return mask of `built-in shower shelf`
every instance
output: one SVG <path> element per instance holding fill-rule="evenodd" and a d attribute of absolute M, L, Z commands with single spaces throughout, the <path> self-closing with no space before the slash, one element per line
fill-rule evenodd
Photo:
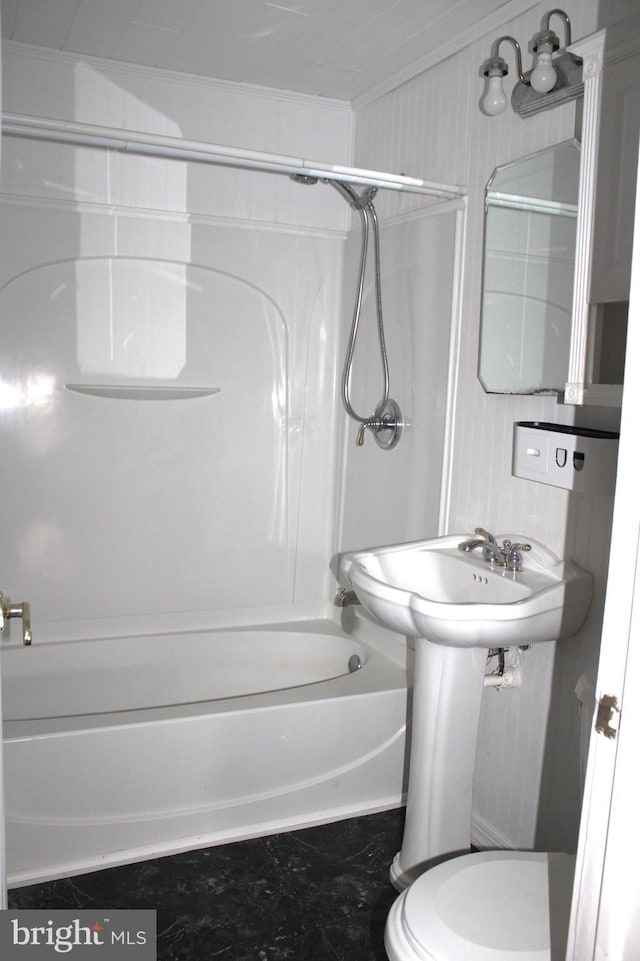
<path fill-rule="evenodd" d="M 138 385 L 121 385 L 65 383 L 65 389 L 81 394 L 99 397 L 130 400 L 174 400 L 187 399 L 208 396 L 220 392 L 220 388 L 214 387 L 181 387 Z"/>

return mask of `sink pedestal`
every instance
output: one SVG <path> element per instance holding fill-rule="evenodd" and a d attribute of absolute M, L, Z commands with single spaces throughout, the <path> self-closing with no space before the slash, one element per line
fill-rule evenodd
<path fill-rule="evenodd" d="M 391 868 L 391 881 L 401 891 L 436 861 L 470 850 L 472 786 L 487 650 L 570 638 L 582 627 L 592 596 L 592 577 L 570 561 L 561 560 L 542 545 L 521 535 L 494 538 L 477 528 L 480 539 L 459 534 L 345 554 L 340 565 L 366 611 L 393 631 L 416 638 L 415 675 L 411 750 L 406 824 L 402 847 Z M 495 559 L 494 544 L 526 546 L 527 562 L 522 570 L 507 565 L 486 564 L 476 549 L 483 548 Z"/>
<path fill-rule="evenodd" d="M 428 867 L 445 856 L 468 852 L 470 847 L 473 778 L 477 736 L 487 652 L 484 648 L 450 648 L 416 637 L 415 646 L 415 671 L 412 716 L 410 762 L 406 818 L 402 846 L 391 867 L 391 882 L 401 892 Z"/>

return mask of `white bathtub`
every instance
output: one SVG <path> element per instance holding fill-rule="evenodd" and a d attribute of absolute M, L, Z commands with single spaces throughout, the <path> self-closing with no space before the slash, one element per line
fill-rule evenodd
<path fill-rule="evenodd" d="M 331 620 L 259 628 L 54 643 L 3 650 L 3 678 L 8 877 L 15 886 L 247 837 L 257 836 L 395 807 L 402 803 L 405 774 L 406 669 L 377 647 L 344 632 Z M 350 673 L 349 660 L 355 655 L 362 667 Z"/>

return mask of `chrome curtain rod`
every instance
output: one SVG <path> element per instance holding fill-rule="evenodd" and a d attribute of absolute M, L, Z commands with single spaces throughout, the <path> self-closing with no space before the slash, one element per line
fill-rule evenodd
<path fill-rule="evenodd" d="M 166 158 L 188 160 L 291 175 L 296 174 L 327 180 L 337 180 L 432 196 L 447 200 L 455 199 L 466 195 L 466 188 L 429 182 L 412 177 L 306 160 L 302 158 L 183 139 L 178 137 L 134 132 L 122 129 L 8 113 L 4 113 L 2 119 L 2 134 L 112 149 L 119 151 Z"/>

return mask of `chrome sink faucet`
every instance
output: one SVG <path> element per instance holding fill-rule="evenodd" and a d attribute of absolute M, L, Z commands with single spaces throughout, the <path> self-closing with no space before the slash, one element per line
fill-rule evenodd
<path fill-rule="evenodd" d="M 520 573 L 523 568 L 523 561 L 521 552 L 531 550 L 531 545 L 524 543 L 513 543 L 508 539 L 503 540 L 503 545 L 499 546 L 494 535 L 482 528 L 475 528 L 475 534 L 480 536 L 461 542 L 458 546 L 460 550 L 469 553 L 476 549 L 481 547 L 484 561 L 513 573 Z"/>

